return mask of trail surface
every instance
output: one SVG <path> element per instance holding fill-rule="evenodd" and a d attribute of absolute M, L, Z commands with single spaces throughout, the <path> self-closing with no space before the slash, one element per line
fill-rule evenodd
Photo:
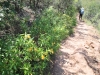
<path fill-rule="evenodd" d="M 74 34 L 72 35 L 68 38 L 64 40 L 61 44 L 61 46 L 55 57 L 53 64 L 52 70 L 50 75 L 100 75 L 100 40 L 99 35 L 95 28 L 92 26 L 87 25 L 85 22 L 81 22 L 77 21 L 78 22 L 76 27 L 75 30 Z"/>

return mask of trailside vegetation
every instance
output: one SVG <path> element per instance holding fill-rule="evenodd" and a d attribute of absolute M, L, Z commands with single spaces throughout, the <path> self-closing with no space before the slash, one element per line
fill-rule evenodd
<path fill-rule="evenodd" d="M 63 39 L 67 37 L 71 34 L 73 33 L 73 26 L 74 28 L 76 24 L 75 13 L 75 9 L 73 5 L 74 0 L 41 0 L 0 0 L 0 75 L 48 75 L 47 69 L 49 66 L 49 62 L 51 62 L 51 56 L 55 54 L 55 53 L 59 48 L 60 43 Z"/>

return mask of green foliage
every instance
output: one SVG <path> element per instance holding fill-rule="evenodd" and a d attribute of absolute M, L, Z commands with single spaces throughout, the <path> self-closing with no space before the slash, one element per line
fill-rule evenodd
<path fill-rule="evenodd" d="M 49 47 L 52 48 L 54 47 L 51 45 L 54 41 L 54 43 L 60 43 L 58 42 L 62 40 L 60 39 L 63 39 L 71 33 L 69 32 L 73 30 L 72 29 L 76 23 L 75 18 L 69 16 L 69 15 L 57 13 L 53 7 L 48 8 L 50 9 L 45 10 L 42 16 L 37 20 L 36 21 L 34 26 L 33 24 L 32 30 L 35 30 L 30 34 L 34 34 L 32 35 L 37 36 L 38 40 L 38 45 L 43 47 L 45 48 Z M 56 46 L 57 45 L 54 46 L 55 48 Z M 34 32 L 35 31 L 37 32 Z"/>
<path fill-rule="evenodd" d="M 2 58 L 1 62 L 0 63 L 0 71 L 1 75 L 35 75 L 33 74 L 37 75 L 41 74 L 43 75 L 43 71 L 44 69 L 47 65 L 47 63 L 45 62 L 49 61 L 49 54 L 52 54 L 53 52 L 53 50 L 44 50 L 40 47 L 37 47 L 30 35 L 31 34 L 25 34 L 27 33 L 23 34 L 20 35 L 16 38 L 12 40 L 11 38 L 8 38 L 8 40 L 6 40 L 6 44 L 3 40 L 0 40 L 1 44 L 0 45 L 0 51 L 1 53 L 0 58 Z"/>
<path fill-rule="evenodd" d="M 99 14 L 100 10 L 98 10 L 100 7 L 100 6 L 97 2 L 93 3 L 95 2 L 91 3 L 91 5 L 89 6 L 85 16 L 87 18 L 92 22 L 95 23 L 99 18 L 100 12 Z"/>
<path fill-rule="evenodd" d="M 3 18 L 0 23 L 2 25 L 0 28 L 2 31 L 6 29 L 7 30 L 12 30 L 12 34 L 15 34 L 13 35 L 5 35 L 3 39 L 2 37 L 0 40 L 0 61 L 0 74 L 3 75 L 45 75 L 45 73 L 48 74 L 44 71 L 46 70 L 47 72 L 47 68 L 49 65 L 50 60 L 51 62 L 51 57 L 59 48 L 60 43 L 63 39 L 67 37 L 71 34 L 73 33 L 73 28 L 76 24 L 75 13 L 75 9 L 74 7 L 70 5 L 65 11 L 64 13 L 60 12 L 59 13 L 57 8 L 56 10 L 53 6 L 51 6 L 43 11 L 40 17 L 35 20 L 30 27 L 27 24 L 27 20 L 29 19 L 19 17 L 17 13 L 16 15 L 16 11 L 10 10 L 6 12 L 6 10 L 4 10 L 5 12 L 4 11 L 5 16 Z M 13 9 L 12 7 L 11 9 Z"/>
<path fill-rule="evenodd" d="M 81 0 L 75 0 L 75 5 L 77 10 L 79 11 L 82 6 L 82 4 Z"/>

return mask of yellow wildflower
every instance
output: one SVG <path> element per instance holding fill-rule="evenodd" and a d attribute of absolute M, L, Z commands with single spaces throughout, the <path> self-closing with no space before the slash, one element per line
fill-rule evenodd
<path fill-rule="evenodd" d="M 34 51 L 37 51 L 37 48 L 34 48 Z"/>
<path fill-rule="evenodd" d="M 27 35 L 27 38 L 31 38 L 30 35 Z"/>
<path fill-rule="evenodd" d="M 63 14 L 63 16 L 66 16 L 66 14 Z"/>
<path fill-rule="evenodd" d="M 26 34 L 25 37 L 25 39 L 27 39 L 31 38 L 30 35 L 31 34 Z"/>
<path fill-rule="evenodd" d="M 45 54 L 46 57 L 48 54 L 48 52 L 43 53 Z"/>
<path fill-rule="evenodd" d="M 42 55 L 41 58 L 43 61 L 45 59 L 44 55 Z"/>
<path fill-rule="evenodd" d="M 51 44 L 54 45 L 56 43 L 54 42 Z"/>
<path fill-rule="evenodd" d="M 33 48 L 31 47 L 27 50 L 30 52 L 31 52 Z"/>
<path fill-rule="evenodd" d="M 54 52 L 51 48 L 50 52 L 53 54 L 54 54 Z"/>
<path fill-rule="evenodd" d="M 50 54 L 54 54 L 54 53 L 53 49 L 49 49 L 51 50 L 48 50 Z"/>

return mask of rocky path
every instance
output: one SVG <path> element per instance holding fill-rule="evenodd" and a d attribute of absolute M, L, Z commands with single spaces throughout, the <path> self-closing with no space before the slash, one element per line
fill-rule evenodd
<path fill-rule="evenodd" d="M 54 59 L 52 70 L 50 75 L 100 75 L 100 39 L 98 34 L 95 28 L 91 26 L 85 24 L 87 23 L 83 22 L 79 22 L 78 20 L 77 27 L 76 26 L 75 31 L 73 35 L 72 35 L 61 43 L 61 46 L 58 52 L 55 57 L 55 61 Z"/>

